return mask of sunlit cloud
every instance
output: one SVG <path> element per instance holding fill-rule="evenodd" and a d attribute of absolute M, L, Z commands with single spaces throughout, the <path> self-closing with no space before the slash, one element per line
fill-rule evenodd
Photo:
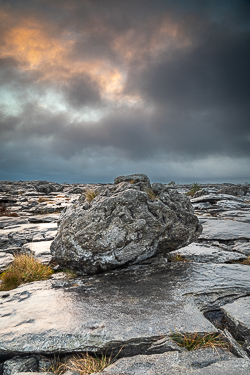
<path fill-rule="evenodd" d="M 31 7 L 28 0 L 2 1 L 0 8 L 0 71 L 1 77 L 0 98 L 0 173 L 14 176 L 16 171 L 28 176 L 42 174 L 40 178 L 57 175 L 65 181 L 70 173 L 77 179 L 81 176 L 98 180 L 98 176 L 114 176 L 121 173 L 144 172 L 163 180 L 181 179 L 210 177 L 215 179 L 232 175 L 239 179 L 247 175 L 250 145 L 249 124 L 250 79 L 249 24 L 250 8 L 244 0 L 219 6 L 215 0 L 204 4 L 158 0 L 154 2 L 137 1 L 79 0 L 52 2 L 45 0 L 36 0 Z"/>

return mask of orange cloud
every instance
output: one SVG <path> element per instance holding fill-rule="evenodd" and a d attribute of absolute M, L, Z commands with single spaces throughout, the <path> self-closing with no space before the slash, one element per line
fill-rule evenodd
<path fill-rule="evenodd" d="M 52 25 L 34 18 L 21 18 L 14 22 L 11 14 L 6 12 L 2 15 L 5 25 L 5 32 L 3 37 L 4 45 L 0 52 L 0 57 L 5 58 L 10 57 L 15 59 L 19 63 L 19 67 L 23 70 L 33 70 L 38 72 L 39 81 L 49 81 L 53 83 L 66 85 L 71 77 L 79 77 L 82 75 L 87 75 L 95 83 L 99 86 L 101 95 L 105 99 L 118 102 L 137 103 L 141 103 L 141 98 L 137 95 L 124 96 L 123 92 L 126 82 L 126 72 L 131 62 L 139 62 L 138 67 L 143 66 L 147 59 L 157 58 L 173 44 L 179 48 L 188 45 L 190 42 L 179 29 L 177 24 L 173 22 L 170 18 L 164 17 L 160 21 L 155 19 L 149 24 L 147 33 L 143 33 L 143 30 L 130 29 L 125 33 L 116 36 L 112 34 L 107 25 L 102 25 L 101 32 L 94 25 L 92 30 L 85 29 L 84 32 L 90 35 L 103 32 L 110 38 L 111 47 L 120 58 L 123 66 L 115 65 L 108 58 L 104 56 L 100 59 L 85 59 L 81 57 L 72 57 L 72 52 L 75 42 L 75 35 L 66 30 L 59 33 L 55 33 Z"/>

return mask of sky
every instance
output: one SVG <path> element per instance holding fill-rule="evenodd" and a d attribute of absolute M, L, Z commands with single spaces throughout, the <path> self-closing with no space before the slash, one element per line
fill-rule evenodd
<path fill-rule="evenodd" d="M 244 0 L 187 0 L 0 0 L 0 180 L 46 180 L 58 182 L 112 182 L 116 176 L 134 173 L 146 173 L 152 181 L 186 183 L 226 182 L 239 183 L 250 182 L 250 1 Z"/>

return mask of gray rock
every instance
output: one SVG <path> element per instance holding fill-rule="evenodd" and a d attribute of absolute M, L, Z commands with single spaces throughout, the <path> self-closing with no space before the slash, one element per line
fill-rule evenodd
<path fill-rule="evenodd" d="M 250 297 L 243 297 L 245 298 L 240 298 L 231 303 L 225 305 L 221 308 L 225 315 L 225 317 L 229 325 L 231 333 L 233 331 L 235 338 L 250 340 L 250 313 L 249 315 L 250 307 Z"/>
<path fill-rule="evenodd" d="M 241 184 L 237 185 L 227 186 L 222 188 L 217 191 L 218 194 L 227 194 L 237 196 L 242 196 L 247 194 L 249 190 L 249 187 L 246 185 L 242 185 Z"/>
<path fill-rule="evenodd" d="M 230 200 L 219 200 L 216 205 L 219 209 L 226 210 L 230 210 L 245 209 L 249 209 L 249 204 L 244 202 L 244 201 L 242 202 Z"/>
<path fill-rule="evenodd" d="M 67 370 L 67 371 L 62 374 L 65 375 L 79 375 L 81 374 L 77 371 L 71 370 Z"/>
<path fill-rule="evenodd" d="M 19 357 L 17 356 L 13 358 L 4 362 L 3 371 L 3 375 L 13 375 L 19 372 L 25 372 L 23 373 L 32 372 L 38 372 L 39 368 L 38 367 L 38 360 L 35 356 L 23 357 Z"/>
<path fill-rule="evenodd" d="M 56 223 L 43 223 L 39 224 L 25 224 L 9 226 L 6 228 L 0 231 L 0 245 L 2 249 L 6 249 L 13 246 L 17 247 L 21 247 L 23 245 L 28 242 L 37 241 L 46 241 L 54 239 L 55 235 L 56 235 L 57 225 Z"/>
<path fill-rule="evenodd" d="M 193 243 L 189 245 L 173 252 L 169 253 L 168 257 L 171 261 L 176 255 L 181 255 L 186 259 L 190 261 L 205 263 L 209 262 L 216 263 L 223 263 L 231 261 L 235 261 L 243 259 L 247 259 L 247 257 L 242 254 L 235 252 L 224 251 L 217 247 L 206 245 Z"/>
<path fill-rule="evenodd" d="M 59 219 L 60 227 L 57 235 L 51 246 L 51 252 L 57 263 L 64 267 L 73 269 L 80 273 L 92 274 L 120 267 L 125 264 L 134 264 L 160 253 L 166 253 L 188 244 L 196 239 L 201 232 L 202 228 L 193 212 L 193 209 L 188 198 L 172 189 L 168 190 L 164 186 L 158 187 L 159 193 L 158 198 L 150 199 L 148 193 L 142 190 L 149 185 L 147 176 L 138 175 L 139 182 L 135 183 L 121 182 L 109 189 L 105 187 L 91 203 L 84 201 L 80 198 L 78 204 L 71 206 Z M 136 182 L 136 175 L 118 177 L 116 181 L 134 177 Z"/>
<path fill-rule="evenodd" d="M 6 270 L 11 263 L 13 262 L 14 258 L 15 257 L 11 254 L 4 252 L 0 250 L 0 273 Z"/>
<path fill-rule="evenodd" d="M 177 352 L 169 352 L 161 354 L 157 354 L 148 356 L 144 355 L 140 355 L 128 358 L 122 358 L 99 373 L 104 375 L 108 374 L 131 375 L 164 375 L 168 374 L 175 375 L 186 375 L 190 374 L 195 375 L 236 375 L 245 375 L 250 373 L 250 361 L 246 359 L 237 358 L 229 356 L 224 356 L 219 349 L 217 355 L 216 351 L 212 352 L 211 349 L 201 350 L 191 353 L 180 354 Z"/>
<path fill-rule="evenodd" d="M 14 225 L 27 224 L 28 224 L 28 219 L 24 217 L 0 217 L 0 229 L 6 228 L 6 227 Z"/>
<path fill-rule="evenodd" d="M 236 241 L 235 242 L 233 249 L 233 250 L 241 253 L 247 256 L 250 256 L 250 242 L 245 242 L 247 241 L 242 242 Z"/>
<path fill-rule="evenodd" d="M 224 212 L 223 212 L 219 214 L 220 217 L 242 222 L 250 223 L 250 212 L 239 210 L 232 210 Z M 249 209 L 250 211 L 250 206 Z"/>
<path fill-rule="evenodd" d="M 232 195 L 224 194 L 207 194 L 209 195 L 205 195 L 194 198 L 191 198 L 191 202 L 193 203 L 204 202 L 209 202 L 213 204 L 218 202 L 219 201 L 223 200 L 227 201 L 230 200 L 243 203 L 245 201 Z"/>
<path fill-rule="evenodd" d="M 28 220 L 31 223 L 43 223 L 56 222 L 59 218 L 60 215 L 58 214 L 50 214 L 46 215 L 40 215 L 29 217 Z"/>
<path fill-rule="evenodd" d="M 151 188 L 151 186 L 149 178 L 144 174 L 130 174 L 132 175 L 120 176 L 116 177 L 114 180 L 114 184 L 118 184 L 122 182 L 128 182 L 134 184 L 138 184 L 144 186 L 148 188 Z"/>
<path fill-rule="evenodd" d="M 46 265 L 49 264 L 52 258 L 51 251 L 50 253 L 50 248 L 52 241 L 43 241 L 39 242 L 33 242 L 25 244 L 22 248 L 22 252 L 32 253 L 36 259 L 40 261 L 41 263 Z"/>
<path fill-rule="evenodd" d="M 226 220 L 211 218 L 206 219 L 202 220 L 203 230 L 202 234 L 200 235 L 199 239 L 212 240 L 232 240 L 243 239 L 250 240 L 250 224 L 242 222 L 238 222 L 231 220 Z"/>
<path fill-rule="evenodd" d="M 39 181 L 35 184 L 34 188 L 35 186 L 36 191 L 41 193 L 41 192 L 46 194 L 50 194 L 52 192 L 58 192 L 63 190 L 63 186 L 61 184 L 53 183 L 49 183 L 46 181 Z"/>
<path fill-rule="evenodd" d="M 109 274 L 104 274 L 90 278 L 61 282 L 55 281 L 55 288 L 52 280 L 23 285 L 12 291 L 0 293 L 0 354 L 12 353 L 16 354 L 35 353 L 80 352 L 85 351 L 104 352 L 108 349 L 119 350 L 123 347 L 122 351 L 123 355 L 128 355 L 146 352 L 149 348 L 152 353 L 152 345 L 163 336 L 169 335 L 175 330 L 187 332 L 216 332 L 214 326 L 205 318 L 192 301 L 182 296 L 182 292 L 179 288 L 187 279 L 187 270 L 171 265 L 167 265 L 162 269 L 155 268 L 155 273 L 150 274 L 153 270 L 143 266 L 130 271 L 119 271 Z"/>
<path fill-rule="evenodd" d="M 70 280 L 50 280 L 31 283 L 21 286 L 14 290 L 0 293 L 0 354 L 55 353 L 59 351 L 63 353 L 87 351 L 91 352 L 119 351 L 123 346 L 122 355 L 132 355 L 158 351 L 159 345 L 152 345 L 165 336 L 169 336 L 176 330 L 180 332 L 216 332 L 215 328 L 203 315 L 197 307 L 204 311 L 217 309 L 222 305 L 239 297 L 246 296 L 250 290 L 250 267 L 236 264 L 203 264 L 187 263 L 183 264 L 175 263 L 168 263 L 162 266 L 133 266 L 129 269 L 120 270 L 94 276 Z"/>
<path fill-rule="evenodd" d="M 236 356 L 240 358 L 250 359 L 246 353 L 239 344 L 234 338 L 231 334 L 227 329 L 224 329 L 222 333 L 226 341 L 229 343 L 230 347 L 230 351 Z"/>

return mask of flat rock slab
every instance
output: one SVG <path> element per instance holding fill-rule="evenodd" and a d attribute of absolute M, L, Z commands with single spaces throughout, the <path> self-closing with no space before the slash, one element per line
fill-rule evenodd
<path fill-rule="evenodd" d="M 39 242 L 33 242 L 24 244 L 22 248 L 22 251 L 26 251 L 33 254 L 37 260 L 38 260 L 43 264 L 49 264 L 50 260 L 51 262 L 52 256 L 50 250 L 50 246 L 52 242 L 53 241 L 43 241 Z"/>
<path fill-rule="evenodd" d="M 220 217 L 227 218 L 237 221 L 243 222 L 250 223 L 250 212 L 239 210 L 230 210 L 232 211 L 227 211 L 219 214 Z M 250 204 L 249 206 L 249 211 L 250 209 Z"/>
<path fill-rule="evenodd" d="M 53 240 L 57 232 L 57 223 L 41 223 L 39 224 L 28 224 L 14 225 L 0 230 L 0 245 L 1 249 L 5 249 L 12 246 L 21 246 L 27 242 L 44 241 Z"/>
<path fill-rule="evenodd" d="M 60 215 L 58 214 L 49 214 L 45 215 L 38 215 L 29 217 L 28 220 L 31 223 L 43 223 L 56 222 L 59 218 Z"/>
<path fill-rule="evenodd" d="M 250 239 L 250 224 L 243 222 L 237 222 L 232 220 L 212 219 L 203 219 L 201 222 L 203 227 L 203 231 L 199 238 L 199 239 L 210 240 L 225 240 L 246 239 Z"/>
<path fill-rule="evenodd" d="M 22 286 L 12 291 L 0 293 L 0 354 L 11 354 L 73 352 L 90 351 L 98 352 L 110 349 L 119 350 L 123 346 L 123 355 L 146 353 L 155 341 L 165 335 L 169 335 L 176 330 L 182 332 L 214 332 L 215 328 L 203 315 L 196 306 L 195 301 L 201 309 L 210 308 L 217 308 L 220 304 L 230 301 L 235 298 L 247 295 L 250 291 L 250 267 L 239 265 L 194 264 L 190 263 L 180 264 L 169 263 L 160 267 L 134 266 L 129 269 L 116 271 L 111 273 L 77 279 L 71 281 L 55 280 L 36 282 Z"/>
<path fill-rule="evenodd" d="M 28 224 L 28 219 L 24 217 L 13 217 L 1 216 L 0 219 L 0 229 L 2 229 L 13 225 Z"/>
<path fill-rule="evenodd" d="M 0 250 L 0 272 L 1 272 L 5 271 L 8 267 L 13 261 L 14 260 L 14 256 L 12 254 L 4 252 Z"/>
<path fill-rule="evenodd" d="M 223 251 L 219 248 L 211 246 L 193 243 L 170 253 L 169 254 L 169 258 L 170 260 L 174 258 L 178 255 L 183 256 L 186 260 L 202 263 L 212 262 L 215 263 L 223 263 L 231 261 L 236 261 L 241 259 L 245 259 L 248 257 L 244 255 L 236 252 Z"/>
<path fill-rule="evenodd" d="M 216 203 L 217 201 L 224 200 L 224 201 L 229 200 L 239 202 L 243 202 L 244 204 L 244 200 L 235 196 L 227 194 L 206 194 L 208 195 L 203 195 L 199 197 L 193 198 L 191 198 L 191 202 L 194 203 L 203 202 L 207 202 Z"/>
<path fill-rule="evenodd" d="M 240 298 L 235 301 L 232 303 L 227 304 L 223 306 L 222 310 L 225 314 L 225 316 L 229 324 L 229 325 L 233 332 L 235 332 L 236 336 L 246 339 L 250 340 L 250 313 L 249 315 L 250 309 L 250 297 L 243 297 L 245 298 Z"/>
<path fill-rule="evenodd" d="M 197 350 L 196 356 L 200 356 L 200 360 L 197 361 L 198 365 L 192 365 L 192 355 L 185 353 L 186 358 L 185 358 L 177 352 L 168 352 L 161 354 L 148 356 L 144 355 L 140 355 L 128 358 L 122 358 L 101 372 L 93 374 L 94 375 L 100 374 L 105 375 L 111 374 L 122 375 L 165 375 L 169 374 L 174 375 L 221 375 L 245 375 L 250 373 L 250 360 L 238 358 L 233 358 L 226 360 L 219 359 L 220 354 L 213 353 L 214 363 L 202 365 L 202 354 L 204 357 L 204 350 L 201 355 L 201 350 Z"/>
<path fill-rule="evenodd" d="M 241 253 L 247 255 L 245 256 L 250 256 L 250 242 L 236 242 L 233 248 L 234 251 L 241 252 Z"/>

